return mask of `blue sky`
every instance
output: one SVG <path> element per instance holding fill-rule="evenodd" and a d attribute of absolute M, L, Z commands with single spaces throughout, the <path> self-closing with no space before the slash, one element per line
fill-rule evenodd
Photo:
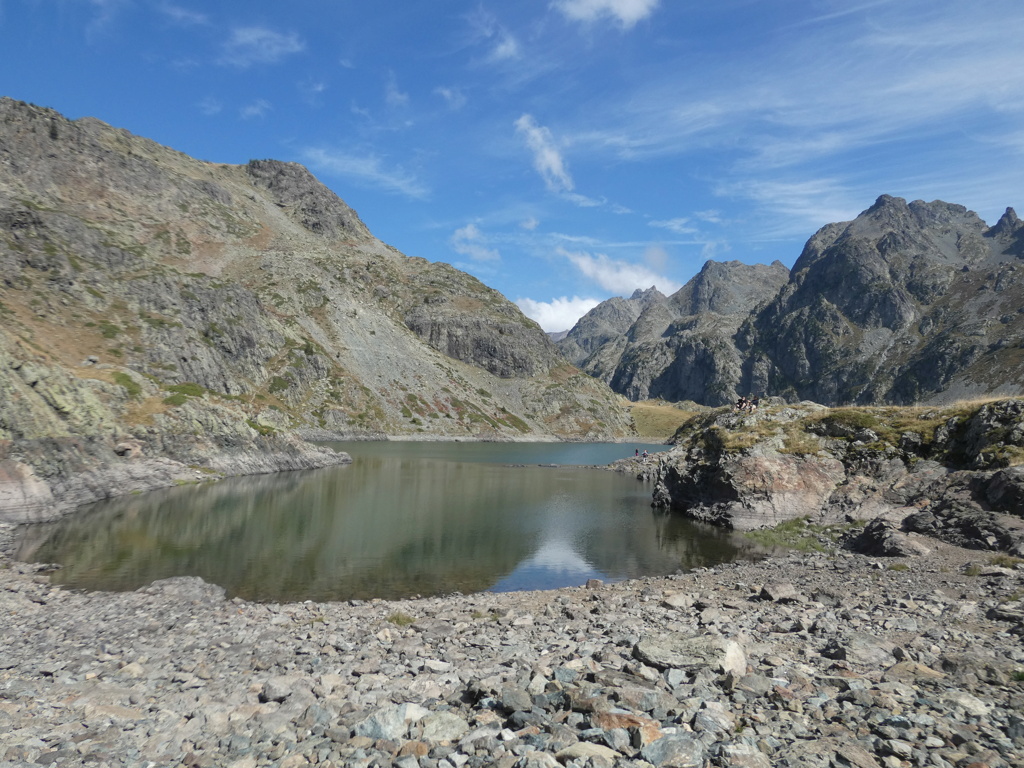
<path fill-rule="evenodd" d="M 566 330 L 597 301 L 653 285 L 670 294 L 710 259 L 793 263 L 806 240 L 823 224 L 853 218 L 882 194 L 964 204 L 992 225 L 1008 206 L 1024 206 L 1024 4 L 1019 0 L 649 0 L 404 0 L 321 0 L 206 2 L 191 0 L 0 0 L 0 94 L 56 109 L 71 118 L 93 116 L 202 159 L 229 164 L 267 157 L 303 163 L 359 213 L 374 234 L 408 255 L 452 263 L 513 299 L 548 331 Z"/>

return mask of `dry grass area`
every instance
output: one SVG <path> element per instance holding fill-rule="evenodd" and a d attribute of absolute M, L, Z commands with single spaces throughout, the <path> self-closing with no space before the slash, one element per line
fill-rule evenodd
<path fill-rule="evenodd" d="M 801 455 L 813 455 L 824 449 L 828 439 L 872 439 L 864 448 L 868 450 L 882 450 L 899 445 L 903 434 L 917 434 L 925 452 L 930 451 L 940 426 L 965 422 L 986 404 L 1024 398 L 984 397 L 963 400 L 943 405 L 913 406 L 845 406 L 813 411 L 795 419 L 775 420 L 772 415 L 791 406 L 768 406 L 755 415 L 743 416 L 726 424 L 717 423 L 717 413 L 707 413 L 692 420 L 684 429 L 689 436 L 704 442 L 716 450 L 733 453 L 745 451 L 764 441 L 774 440 L 778 452 Z M 969 460 L 993 467 L 1024 465 L 1024 447 L 1015 444 L 1006 425 L 989 430 L 985 437 L 990 444 L 981 448 L 971 448 L 979 454 Z M 933 457 L 942 460 L 963 461 L 968 460 L 959 454 L 965 447 L 955 439 Z M 868 429 L 874 438 L 861 437 Z"/>
<path fill-rule="evenodd" d="M 711 410 L 710 408 L 690 402 L 670 403 L 660 400 L 651 400 L 633 403 L 630 408 L 639 437 L 655 438 L 663 440 L 672 437 L 678 428 L 689 419 L 697 414 Z"/>

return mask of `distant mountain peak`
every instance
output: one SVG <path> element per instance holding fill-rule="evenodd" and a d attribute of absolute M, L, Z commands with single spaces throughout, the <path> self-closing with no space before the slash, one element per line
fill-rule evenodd
<path fill-rule="evenodd" d="M 636 301 L 637 300 L 664 299 L 665 297 L 653 284 L 651 287 L 645 290 L 641 289 L 636 289 L 630 297 L 630 300 Z"/>
<path fill-rule="evenodd" d="M 992 235 L 1009 234 L 1014 234 L 1024 226 L 1012 207 L 1008 207 L 997 223 L 992 227 L 990 231 Z"/>

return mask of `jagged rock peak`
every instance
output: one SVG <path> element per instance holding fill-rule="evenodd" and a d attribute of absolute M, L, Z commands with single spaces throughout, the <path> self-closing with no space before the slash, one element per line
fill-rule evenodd
<path fill-rule="evenodd" d="M 1024 222 L 1020 220 L 1012 207 L 1009 206 L 996 224 L 990 229 L 990 234 L 994 235 L 1005 234 L 1014 234 L 1024 226 Z"/>
<path fill-rule="evenodd" d="M 749 265 L 737 260 L 722 262 L 710 260 L 705 263 L 700 272 L 669 299 L 679 315 L 692 315 L 710 312 L 721 314 L 747 313 L 758 305 L 772 298 L 789 278 L 789 270 L 777 260 L 770 265 Z"/>
<path fill-rule="evenodd" d="M 370 237 L 370 233 L 357 214 L 334 193 L 312 175 L 309 170 L 300 164 L 275 160 L 250 160 L 245 169 L 254 183 L 270 192 L 274 197 L 278 206 L 292 211 L 299 222 L 309 231 L 329 237 Z"/>
<path fill-rule="evenodd" d="M 651 288 L 645 290 L 641 289 L 636 289 L 630 297 L 630 300 L 640 300 L 663 299 L 666 297 L 654 286 L 649 287 Z"/>
<path fill-rule="evenodd" d="M 896 197 L 886 194 L 882 194 L 876 200 L 873 205 L 866 210 L 863 215 L 875 215 L 883 212 L 898 211 L 904 211 L 908 209 L 907 201 L 904 198 Z"/>

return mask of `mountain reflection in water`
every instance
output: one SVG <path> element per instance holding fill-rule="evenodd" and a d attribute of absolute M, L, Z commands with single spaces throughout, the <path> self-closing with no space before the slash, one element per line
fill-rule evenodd
<path fill-rule="evenodd" d="M 229 479 L 203 486 L 171 489 L 99 503 L 57 523 L 24 527 L 20 535 L 19 559 L 63 564 L 53 581 L 78 589 L 130 590 L 169 576 L 194 575 L 226 588 L 229 595 L 262 601 L 333 600 L 400 597 L 489 590 L 545 589 L 583 584 L 590 578 L 612 580 L 673 572 L 754 555 L 752 546 L 724 531 L 696 525 L 650 509 L 652 486 L 617 473 L 570 465 L 608 462 L 633 452 L 635 445 L 430 443 L 336 443 L 354 457 L 352 466 Z"/>

